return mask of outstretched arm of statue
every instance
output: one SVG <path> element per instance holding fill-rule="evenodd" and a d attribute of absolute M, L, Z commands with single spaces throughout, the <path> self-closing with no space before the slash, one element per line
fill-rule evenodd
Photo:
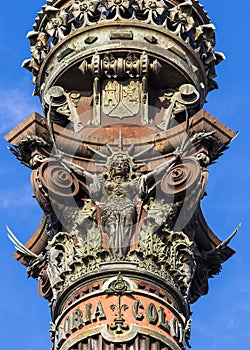
<path fill-rule="evenodd" d="M 72 171 L 77 174 L 85 178 L 88 183 L 92 183 L 94 179 L 94 175 L 89 172 L 86 170 L 81 166 L 69 161 L 64 158 L 61 158 L 60 161 L 67 169 L 67 170 Z"/>
<path fill-rule="evenodd" d="M 173 154 L 175 155 L 170 159 L 168 161 L 164 162 L 156 167 L 154 170 L 144 175 L 144 182 L 145 180 L 148 184 L 151 180 L 159 178 L 161 176 L 170 169 L 170 167 L 180 160 L 181 158 L 182 153 L 180 149 L 181 148 L 177 148 Z"/>
<path fill-rule="evenodd" d="M 94 201 L 100 200 L 102 196 L 102 190 L 103 182 L 101 177 L 94 173 L 94 174 L 91 173 L 86 170 L 81 166 L 69 161 L 64 158 L 57 157 L 61 160 L 60 161 L 65 167 L 68 171 L 72 171 L 80 176 L 85 178 L 85 181 L 88 186 L 89 184 L 89 190 L 91 197 Z"/>

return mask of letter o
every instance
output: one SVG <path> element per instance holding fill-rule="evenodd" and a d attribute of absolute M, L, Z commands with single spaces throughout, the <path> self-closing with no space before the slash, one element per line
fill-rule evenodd
<path fill-rule="evenodd" d="M 156 324 L 158 320 L 158 313 L 156 307 L 153 303 L 150 303 L 147 308 L 146 310 L 146 314 L 147 320 L 150 324 Z"/>

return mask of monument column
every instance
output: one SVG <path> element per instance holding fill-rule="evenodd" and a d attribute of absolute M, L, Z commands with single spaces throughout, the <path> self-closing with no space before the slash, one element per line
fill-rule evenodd
<path fill-rule="evenodd" d="M 219 273 L 222 265 L 235 252 L 227 246 L 237 229 L 224 243 L 211 231 L 202 214 L 200 202 L 206 193 L 209 165 L 219 158 L 236 134 L 203 109 L 207 94 L 217 87 L 215 68 L 224 58 L 223 54 L 215 51 L 215 29 L 202 5 L 197 1 L 160 0 L 156 1 L 136 1 L 47 0 L 27 37 L 30 41 L 31 55 L 22 65 L 33 74 L 34 94 L 40 97 L 45 116 L 34 113 L 5 136 L 12 152 L 23 164 L 31 169 L 31 183 L 35 197 L 44 212 L 39 228 L 24 246 L 9 229 L 9 236 L 18 249 L 14 257 L 27 267 L 28 275 L 37 279 L 40 296 L 49 300 L 51 311 L 51 338 L 54 350 L 182 350 L 189 346 L 191 319 L 190 305 L 208 292 L 208 279 Z"/>

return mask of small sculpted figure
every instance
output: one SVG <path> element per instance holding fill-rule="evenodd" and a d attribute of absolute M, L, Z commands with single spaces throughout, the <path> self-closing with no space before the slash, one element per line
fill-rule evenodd
<path fill-rule="evenodd" d="M 189 38 L 188 34 L 195 26 L 195 24 L 192 13 L 193 13 L 192 2 L 189 0 L 185 2 L 184 2 L 177 6 L 169 10 L 170 14 L 170 21 L 172 24 L 174 31 L 178 36 L 183 38 L 184 40 L 188 42 Z"/>
<path fill-rule="evenodd" d="M 68 26 L 68 13 L 65 12 L 53 7 L 48 6 L 46 9 L 46 12 L 49 19 L 44 29 L 45 33 L 47 33 L 50 37 L 48 41 L 49 42 L 49 46 L 51 49 L 55 45 L 61 40 L 65 37 Z"/>

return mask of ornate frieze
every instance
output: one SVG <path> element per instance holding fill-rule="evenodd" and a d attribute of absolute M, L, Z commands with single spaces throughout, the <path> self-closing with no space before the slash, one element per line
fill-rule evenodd
<path fill-rule="evenodd" d="M 100 332 L 104 340 L 115 343 L 126 343 L 135 339 L 138 334 L 148 334 L 149 331 L 154 338 L 159 333 L 161 341 L 172 349 L 184 349 L 189 336 L 188 329 L 189 321 L 169 304 L 153 294 L 139 290 L 135 282 L 129 278 L 120 273 L 116 276 L 106 281 L 101 290 L 95 293 L 91 293 L 73 305 L 64 310 L 60 317 L 53 326 L 52 331 L 55 344 L 54 349 L 65 349 L 85 338 L 86 334 L 90 333 L 93 326 Z"/>
<path fill-rule="evenodd" d="M 51 6 L 49 2 L 39 14 L 39 24 L 35 25 L 35 31 L 29 32 L 27 36 L 30 40 L 31 44 L 31 59 L 25 60 L 23 66 L 31 71 L 34 76 L 34 82 L 36 85 L 36 77 L 40 70 L 41 64 L 48 54 L 55 46 L 72 33 L 79 31 L 86 27 L 100 24 L 104 21 L 138 21 L 147 24 L 147 31 L 150 32 L 150 28 L 156 25 L 177 36 L 191 47 L 198 55 L 205 68 L 207 77 L 209 81 L 209 90 L 216 88 L 214 67 L 224 59 L 223 54 L 215 52 L 214 48 L 215 44 L 214 27 L 199 4 L 190 0 L 186 1 L 174 6 L 170 3 L 163 1 L 102 1 L 99 3 L 93 1 L 81 0 L 70 1 L 68 6 L 59 7 Z M 146 35 L 145 39 L 150 42 L 158 42 L 154 36 Z M 92 43 L 98 38 L 93 36 L 86 39 L 86 43 Z M 130 38 L 124 33 L 119 37 L 122 39 L 133 39 L 132 33 Z M 68 45 L 68 52 L 74 49 Z"/>

